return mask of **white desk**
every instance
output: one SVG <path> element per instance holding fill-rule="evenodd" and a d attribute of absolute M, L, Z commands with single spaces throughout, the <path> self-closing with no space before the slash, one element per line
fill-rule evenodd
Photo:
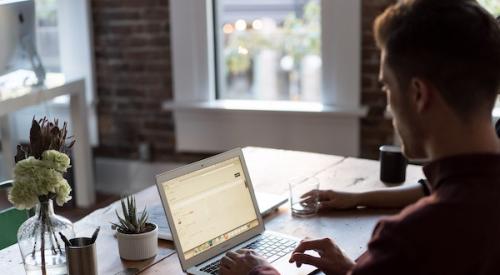
<path fill-rule="evenodd" d="M 95 201 L 94 174 L 92 162 L 92 156 L 89 138 L 89 130 L 85 96 L 85 81 L 82 79 L 67 81 L 60 77 L 51 77 L 48 75 L 45 87 L 34 88 L 30 87 L 20 88 L 9 90 L 4 89 L 0 91 L 0 123 L 2 150 L 4 165 L 8 175 L 12 173 L 18 140 L 16 136 L 16 131 L 12 131 L 13 127 L 12 122 L 12 113 L 23 108 L 40 104 L 44 102 L 63 95 L 70 95 L 71 127 L 74 133 L 68 133 L 76 138 L 76 142 L 73 148 L 73 159 L 74 177 L 75 181 L 74 185 L 76 197 L 75 198 L 77 207 L 87 207 L 92 205 Z"/>

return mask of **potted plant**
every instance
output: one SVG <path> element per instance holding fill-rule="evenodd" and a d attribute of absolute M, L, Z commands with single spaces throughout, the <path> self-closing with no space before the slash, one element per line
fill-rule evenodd
<path fill-rule="evenodd" d="M 67 135 L 67 124 L 63 123 L 61 128 L 58 124 L 58 119 L 51 123 L 46 117 L 37 121 L 33 117 L 28 146 L 17 145 L 16 164 L 14 170 L 13 186 L 9 193 L 8 200 L 19 210 L 35 208 L 35 215 L 24 222 L 18 229 L 17 238 L 24 265 L 27 273 L 46 274 L 67 274 L 66 255 L 63 243 L 58 234 L 62 233 L 69 238 L 74 238 L 73 224 L 69 220 L 54 213 L 53 200 L 60 206 L 69 201 L 71 188 L 64 176 L 70 166 L 70 159 L 67 154 L 75 141 Z"/>
<path fill-rule="evenodd" d="M 143 260 L 156 256 L 158 248 L 158 229 L 156 224 L 148 222 L 148 214 L 145 207 L 142 214 L 138 215 L 136 208 L 136 202 L 134 196 L 127 196 L 126 199 L 122 199 L 121 202 L 123 217 L 120 216 L 116 210 L 115 210 L 119 223 L 112 223 L 113 229 L 116 229 L 118 242 L 119 252 L 121 258 L 127 260 Z"/>

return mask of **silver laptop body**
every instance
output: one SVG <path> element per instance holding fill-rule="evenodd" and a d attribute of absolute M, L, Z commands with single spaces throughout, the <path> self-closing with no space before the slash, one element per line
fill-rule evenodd
<path fill-rule="evenodd" d="M 304 265 L 298 270 L 294 264 L 287 263 L 291 253 L 299 240 L 291 236 L 265 230 L 264 224 L 258 208 L 253 188 L 241 149 L 238 148 L 156 176 L 156 182 L 173 238 L 178 256 L 183 270 L 190 274 L 215 274 L 218 269 L 218 261 L 230 250 L 236 250 L 246 247 L 254 248 L 262 254 L 267 254 L 267 248 L 259 248 L 258 245 L 265 239 L 278 240 L 283 246 L 278 254 L 263 255 L 283 274 L 308 274 L 316 269 L 312 266 Z"/>

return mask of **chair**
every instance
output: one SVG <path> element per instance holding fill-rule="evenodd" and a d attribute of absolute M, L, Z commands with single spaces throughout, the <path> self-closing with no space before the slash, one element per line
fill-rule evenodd
<path fill-rule="evenodd" d="M 7 208 L 9 209 L 0 210 L 0 228 L 2 232 L 0 235 L 0 249 L 2 249 L 16 243 L 17 241 L 17 231 L 19 227 L 23 222 L 27 220 L 28 216 L 28 212 L 24 210 L 18 210 L 13 207 Z M 8 189 L 13 186 L 13 181 L 11 180 L 0 182 L 0 190 Z"/>

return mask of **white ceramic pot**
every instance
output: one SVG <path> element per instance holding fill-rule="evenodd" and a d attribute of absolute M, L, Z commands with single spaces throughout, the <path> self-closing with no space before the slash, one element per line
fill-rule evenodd
<path fill-rule="evenodd" d="M 148 259 L 156 256 L 158 249 L 158 228 L 156 224 L 152 224 L 155 226 L 155 229 L 151 231 L 139 234 L 127 234 L 121 233 L 117 231 L 117 237 L 118 241 L 119 253 L 121 258 L 127 260 L 132 260 L 136 261 L 141 260 Z"/>

